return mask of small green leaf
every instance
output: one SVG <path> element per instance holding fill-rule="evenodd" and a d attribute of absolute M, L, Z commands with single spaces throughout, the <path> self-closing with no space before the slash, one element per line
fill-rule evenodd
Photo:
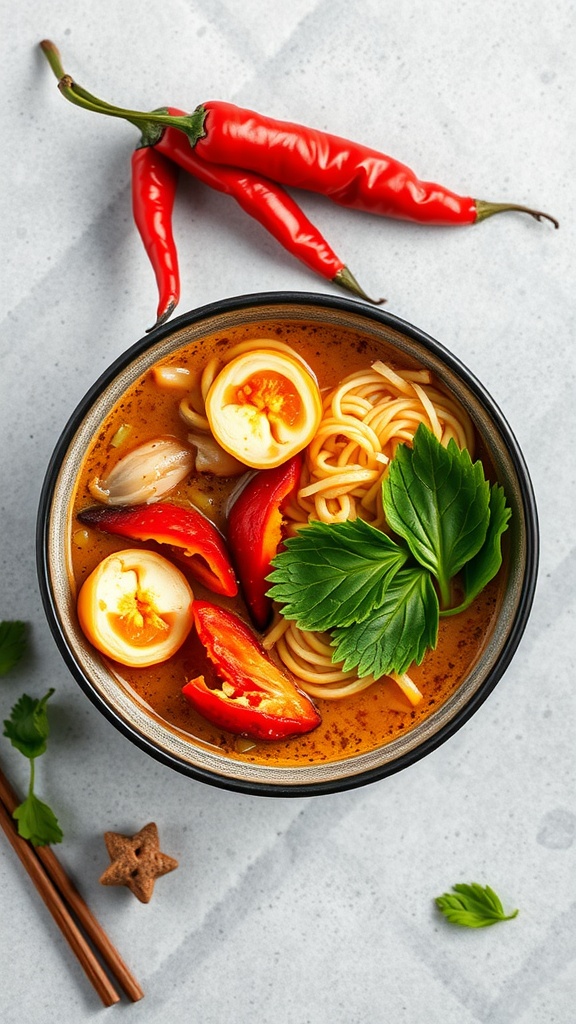
<path fill-rule="evenodd" d="M 42 699 L 33 699 L 24 693 L 12 709 L 10 719 L 4 721 L 4 734 L 18 750 L 27 757 L 32 758 L 39 756 L 45 752 L 49 730 L 46 703 L 55 690 L 50 689 Z"/>
<path fill-rule="evenodd" d="M 498 896 L 489 886 L 483 887 L 476 883 L 467 884 L 459 883 L 452 887 L 454 895 L 447 892 L 435 900 L 437 906 L 449 922 L 461 926 L 475 928 L 490 926 L 501 921 L 510 920 L 519 915 L 517 909 L 507 915 Z"/>
<path fill-rule="evenodd" d="M 490 494 L 490 517 L 488 529 L 484 544 L 475 557 L 464 566 L 462 575 L 465 592 L 465 601 L 455 612 L 462 611 L 466 609 L 484 588 L 496 575 L 502 563 L 501 541 L 502 535 L 506 531 L 511 514 L 511 509 L 507 506 L 504 491 L 500 485 L 493 484 Z"/>
<path fill-rule="evenodd" d="M 335 524 L 329 524 L 313 521 L 285 542 L 285 548 L 272 562 L 274 569 L 268 578 L 273 585 L 267 594 L 283 605 L 282 613 L 287 618 L 296 620 L 300 629 L 323 631 L 361 621 L 369 615 L 374 607 L 380 605 L 389 582 L 410 555 L 384 533 L 359 519 Z"/>
<path fill-rule="evenodd" d="M 27 642 L 26 633 L 27 628 L 26 623 L 16 620 L 12 621 L 4 621 L 0 622 L 0 676 L 8 673 L 20 659 L 25 651 Z"/>
<path fill-rule="evenodd" d="M 332 632 L 335 648 L 334 661 L 344 661 L 344 671 L 356 669 L 360 678 L 372 674 L 376 679 L 394 672 L 403 674 L 413 662 L 420 664 L 428 648 L 434 648 L 437 642 L 439 614 L 437 596 L 429 573 L 421 568 L 410 568 L 399 571 L 390 582 L 381 605 L 373 610 L 366 620 L 344 627 L 338 627 Z"/>
<path fill-rule="evenodd" d="M 473 464 L 467 449 L 460 450 L 452 439 L 445 448 L 424 424 L 420 424 L 413 439 L 413 446 L 402 445 L 398 447 L 383 484 L 384 511 L 390 527 L 405 540 L 417 561 L 431 572 L 438 580 L 443 607 L 450 603 L 450 581 L 480 549 L 485 541 L 489 518 L 489 487 L 480 461 Z"/>
<path fill-rule="evenodd" d="M 63 835 L 52 809 L 31 792 L 25 800 L 16 809 L 13 813 L 13 817 L 17 820 L 19 834 L 36 846 L 62 842 Z"/>

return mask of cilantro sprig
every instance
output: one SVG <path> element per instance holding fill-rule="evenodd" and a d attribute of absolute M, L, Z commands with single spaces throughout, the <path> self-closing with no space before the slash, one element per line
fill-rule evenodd
<path fill-rule="evenodd" d="M 46 751 L 49 732 L 49 727 L 46 704 L 54 692 L 52 688 L 40 699 L 35 699 L 24 693 L 12 708 L 10 718 L 4 721 L 4 734 L 16 749 L 29 759 L 30 769 L 28 792 L 26 798 L 13 812 L 21 836 L 37 846 L 61 842 L 63 835 L 56 817 L 50 807 L 38 798 L 34 790 L 35 774 L 35 760 Z M 26 645 L 25 624 L 17 622 L 1 622 L 0 627 L 0 663 L 3 673 L 9 671 L 22 655 Z"/>
<path fill-rule="evenodd" d="M 397 540 L 359 519 L 329 525 L 314 520 L 285 542 L 284 550 L 273 559 L 269 597 L 281 604 L 284 616 L 295 621 L 300 629 L 331 632 L 335 663 L 343 661 L 346 670 L 356 669 L 360 675 L 404 674 L 412 663 L 421 664 L 427 649 L 436 647 L 440 617 L 463 611 L 497 573 L 502 562 L 501 539 L 511 516 L 501 485 L 488 483 L 480 460 L 473 463 L 467 450 L 461 450 L 452 439 L 444 448 L 427 427 L 421 423 L 410 446 L 400 445 L 385 477 L 382 492 L 385 517 Z M 457 575 L 465 596 L 455 604 L 452 599 L 453 581 Z"/>
<path fill-rule="evenodd" d="M 476 928 L 490 926 L 499 922 L 514 919 L 519 913 L 518 908 L 506 915 L 500 899 L 494 891 L 488 886 L 483 887 L 476 883 L 459 883 L 452 886 L 452 893 L 446 893 L 436 898 L 435 902 L 438 908 L 450 923 L 465 927 Z"/>

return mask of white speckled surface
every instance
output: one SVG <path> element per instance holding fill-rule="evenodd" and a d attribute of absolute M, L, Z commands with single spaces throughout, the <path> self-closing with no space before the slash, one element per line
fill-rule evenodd
<path fill-rule="evenodd" d="M 576 1004 L 576 897 L 574 536 L 576 399 L 574 186 L 576 98 L 574 6 L 566 0 L 447 5 L 331 0 L 242 0 L 167 0 L 126 5 L 107 0 L 4 5 L 1 178 L 3 227 L 1 377 L 2 499 L 0 616 L 32 622 L 31 651 L 17 670 L 0 681 L 1 718 L 24 690 L 38 697 L 53 685 L 51 750 L 38 767 L 38 790 L 57 810 L 67 838 L 57 852 L 140 980 L 146 998 L 106 1010 L 148 1024 L 172 1021 L 284 1024 L 573 1024 Z M 370 292 L 387 294 L 390 311 L 428 331 L 465 361 L 499 403 L 525 452 L 537 496 L 541 526 L 541 571 L 532 616 L 516 657 L 495 692 L 461 731 L 423 762 L 365 789 L 314 799 L 261 799 L 213 789 L 174 774 L 130 744 L 100 716 L 72 680 L 55 646 L 42 612 L 34 561 L 35 508 L 51 451 L 74 406 L 103 369 L 150 325 L 156 302 L 154 279 L 130 218 L 129 159 L 136 135 L 129 126 L 75 109 L 63 100 L 36 43 L 45 36 L 61 46 L 65 65 L 86 88 L 112 102 L 146 110 L 167 102 L 187 109 L 214 96 L 360 140 L 410 163 L 421 175 L 483 198 L 524 201 L 557 215 L 561 230 L 512 214 L 466 230 L 430 229 L 358 215 L 307 195 L 301 203 Z M 0 1018 L 4 1024 L 83 1024 L 104 1011 L 3 837 L 0 846 Z M 184 179 L 175 214 L 183 283 L 181 311 L 227 296 L 262 290 L 330 291 L 225 198 Z M 151 904 L 141 905 L 125 890 L 103 888 L 97 881 L 107 862 L 103 830 L 134 832 L 151 819 L 158 823 L 163 850 L 181 861 L 178 871 L 159 880 Z M 521 914 L 510 924 L 475 931 L 448 927 L 434 910 L 433 897 L 460 880 L 489 883 Z M 2 738 L 1 761 L 17 785 L 26 784 L 25 760 Z"/>

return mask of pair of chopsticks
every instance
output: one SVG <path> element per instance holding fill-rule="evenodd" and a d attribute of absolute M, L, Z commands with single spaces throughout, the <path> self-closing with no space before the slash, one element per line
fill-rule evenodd
<path fill-rule="evenodd" d="M 120 1000 L 120 995 L 96 953 L 100 954 L 103 962 L 130 1000 L 137 1001 L 143 997 L 143 991 L 105 932 L 64 870 L 50 846 L 35 847 L 19 835 L 12 814 L 20 802 L 0 767 L 0 824 L 40 895 L 105 1006 L 112 1005 Z"/>

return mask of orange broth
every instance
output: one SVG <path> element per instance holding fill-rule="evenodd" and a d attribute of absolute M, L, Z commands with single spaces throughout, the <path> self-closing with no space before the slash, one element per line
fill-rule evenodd
<path fill-rule="evenodd" d="M 209 686 L 217 678 L 194 631 L 177 654 L 165 663 L 149 668 L 137 669 L 108 663 L 118 681 L 149 713 L 175 732 L 191 737 L 198 743 L 240 760 L 285 767 L 333 761 L 367 752 L 406 733 L 438 708 L 454 692 L 478 658 L 489 635 L 500 605 L 501 589 L 496 578 L 465 613 L 441 619 L 437 648 L 427 653 L 421 666 L 410 668 L 410 675 L 423 694 L 421 702 L 413 708 L 394 682 L 385 678 L 355 696 L 332 700 L 313 699 L 322 717 L 321 725 L 311 733 L 285 741 L 250 744 L 211 725 L 193 710 L 180 691 L 186 680 L 203 673 Z M 104 556 L 127 547 L 155 547 L 83 527 L 75 518 L 77 512 L 96 504 L 88 489 L 89 480 L 103 476 L 127 451 L 158 436 L 173 435 L 185 442 L 189 430 L 178 414 L 178 405 L 185 392 L 158 388 L 149 370 L 124 395 L 106 418 L 85 459 L 77 484 L 70 521 L 72 568 L 76 591 Z M 373 343 L 352 331 L 302 323 L 255 323 L 183 345 L 160 364 L 190 368 L 196 378 L 210 357 L 248 339 L 274 338 L 292 346 L 312 367 L 322 389 L 331 388 L 350 373 L 368 368 L 375 359 L 384 359 L 396 369 L 415 365 L 375 339 Z M 220 478 L 207 474 L 193 474 L 166 498 L 170 501 L 195 505 L 225 533 L 227 500 L 239 484 L 239 478 Z M 224 605 L 250 621 L 241 598 L 219 598 L 190 578 L 194 596 Z M 132 428 L 126 441 L 119 449 L 110 445 L 115 433 L 125 424 Z M 492 472 L 480 448 L 474 456 L 483 458 L 488 478 Z"/>

